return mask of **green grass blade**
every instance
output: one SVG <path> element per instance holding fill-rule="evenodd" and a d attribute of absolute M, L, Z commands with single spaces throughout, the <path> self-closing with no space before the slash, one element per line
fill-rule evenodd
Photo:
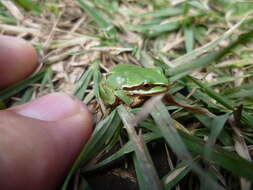
<path fill-rule="evenodd" d="M 63 190 L 67 190 L 67 188 L 71 178 L 77 170 L 78 168 L 84 164 L 90 159 L 93 157 L 102 150 L 102 149 L 106 143 L 109 143 L 115 132 L 121 125 L 120 124 L 121 122 L 119 117 L 116 111 L 113 111 L 106 119 L 101 121 L 96 127 L 91 137 L 85 146 L 72 166 L 72 167 L 67 176 L 61 189 Z"/>
<path fill-rule="evenodd" d="M 206 143 L 202 140 L 196 137 L 191 136 L 179 130 L 177 131 L 188 149 L 194 153 L 199 155 L 212 162 L 232 172 L 236 175 L 245 177 L 249 179 L 253 182 L 253 178 L 251 174 L 253 168 L 253 164 L 234 153 L 226 150 L 216 145 L 215 144 L 211 150 L 211 153 L 212 157 L 207 158 L 205 154 L 205 145 Z M 126 144 L 118 151 L 111 156 L 97 164 L 97 165 L 92 166 L 88 166 L 88 167 L 83 170 L 85 171 L 91 171 L 104 166 L 117 159 L 129 153 L 135 151 L 131 142 L 129 142 Z M 146 135 L 144 135 L 145 141 L 147 143 L 154 140 L 162 138 L 162 133 L 160 132 L 159 134 L 155 133 L 151 133 Z M 157 126 L 152 124 L 151 128 L 153 126 L 153 128 L 157 128 Z M 240 167 L 240 170 L 236 169 Z M 238 167 L 233 167 L 236 166 Z"/>
<path fill-rule="evenodd" d="M 179 164 L 172 170 L 166 175 L 162 178 L 163 184 L 164 182 L 165 188 L 166 190 L 170 190 L 181 180 L 191 171 L 191 166 L 188 161 L 184 161 Z"/>
<path fill-rule="evenodd" d="M 163 189 L 160 180 L 158 176 L 147 148 L 142 136 L 141 135 L 137 135 L 134 127 L 135 127 L 136 123 L 134 123 L 135 119 L 133 115 L 129 112 L 127 111 L 126 107 L 125 107 L 121 105 L 121 106 L 118 107 L 118 112 L 121 118 L 128 133 L 129 138 L 132 143 L 134 146 L 136 158 L 136 162 L 135 162 L 138 166 L 136 167 L 140 170 L 139 176 L 141 172 L 142 173 L 141 178 L 140 176 L 141 182 L 138 184 L 143 185 L 141 184 L 145 183 L 145 187 L 149 187 L 148 188 L 147 190 L 159 190 Z M 143 189 L 144 187 L 140 188 Z"/>
<path fill-rule="evenodd" d="M 170 7 L 168 8 L 160 9 L 145 13 L 140 15 L 140 17 L 152 17 L 156 18 L 163 17 L 168 17 L 175 16 L 179 15 L 183 13 L 183 9 L 179 7 Z"/>
<path fill-rule="evenodd" d="M 186 52 L 188 53 L 192 51 L 194 46 L 194 26 L 190 24 L 186 24 L 184 27 L 184 36 L 185 42 Z"/>
<path fill-rule="evenodd" d="M 177 30 L 180 26 L 180 22 L 178 21 L 172 21 L 170 22 L 161 24 L 149 25 L 144 25 L 138 26 L 140 25 L 129 25 L 128 28 L 129 26 L 128 30 L 130 30 L 143 33 L 145 35 L 148 37 L 156 37 L 162 34 L 167 32 L 171 32 Z"/>
<path fill-rule="evenodd" d="M 225 48 L 215 52 L 213 52 L 207 55 L 203 56 L 202 57 L 184 64 L 182 65 L 177 65 L 176 67 L 172 68 L 168 68 L 166 71 L 166 75 L 167 75 L 171 78 L 168 80 L 173 81 L 175 81 L 200 68 L 207 66 L 215 61 L 217 61 L 223 57 L 232 50 L 238 46 L 238 45 L 247 43 L 251 40 L 253 39 L 253 31 L 250 31 L 239 36 L 238 39 L 233 42 Z"/>
<path fill-rule="evenodd" d="M 99 86 L 102 76 L 100 72 L 98 67 L 99 65 L 99 63 L 97 63 L 95 69 L 93 76 L 94 85 L 94 89 L 95 95 L 97 99 L 98 100 L 100 100 L 101 99 L 99 90 Z"/>
<path fill-rule="evenodd" d="M 233 102 L 230 101 L 221 95 L 216 92 L 212 89 L 204 85 L 198 80 L 190 76 L 187 77 L 190 79 L 201 88 L 202 92 L 203 91 L 212 98 L 214 99 L 222 105 L 226 107 L 227 109 L 232 110 L 233 110 L 234 106 L 235 106 Z"/>
<path fill-rule="evenodd" d="M 80 177 L 79 181 L 80 179 L 80 184 L 78 188 L 78 190 L 92 190 L 92 189 L 84 177 Z"/>
<path fill-rule="evenodd" d="M 199 175 L 200 179 L 204 178 L 208 180 L 206 182 L 208 185 L 208 189 L 223 189 L 220 185 L 215 182 L 208 174 L 207 171 L 203 171 L 200 167 L 195 164 L 190 153 L 189 152 L 186 146 L 186 145 L 177 131 L 173 121 L 165 106 L 160 102 L 159 102 L 157 103 L 156 103 L 152 111 L 151 110 L 151 114 L 154 120 L 157 124 L 159 129 L 160 129 L 160 132 L 175 154 L 180 158 L 188 161 L 195 172 Z"/>
<path fill-rule="evenodd" d="M 7 99 L 21 91 L 28 87 L 29 85 L 38 81 L 42 79 L 44 76 L 46 72 L 46 70 L 42 71 L 36 74 L 35 75 L 24 80 L 15 84 L 8 88 L 4 90 L 0 91 L 0 100 L 2 101 Z"/>
<path fill-rule="evenodd" d="M 207 146 L 206 151 L 208 152 L 212 151 L 210 150 L 215 143 L 217 138 L 218 138 L 222 131 L 230 115 L 229 113 L 223 115 L 217 116 L 211 121 L 211 129 L 210 127 L 211 132 L 208 139 L 207 144 Z"/>
<path fill-rule="evenodd" d="M 4 9 L 6 8 L 3 8 L 3 6 L 0 2 L 0 21 L 1 21 L 6 24 L 13 24 L 13 25 L 17 24 L 17 22 L 15 18 L 8 12 Z"/>
<path fill-rule="evenodd" d="M 242 116 L 243 121 L 248 124 L 252 129 L 253 127 L 253 118 L 252 114 L 248 113 L 247 112 L 243 110 L 242 113 L 241 118 Z"/>
<path fill-rule="evenodd" d="M 40 13 L 41 11 L 40 9 L 36 4 L 29 0 L 13 0 L 22 6 L 24 8 L 28 10 L 31 10 L 35 12 Z"/>
<path fill-rule="evenodd" d="M 0 110 L 7 108 L 6 107 L 3 101 L 0 101 Z"/>
<path fill-rule="evenodd" d="M 103 167 L 118 159 L 123 156 L 132 152 L 135 150 L 134 146 L 131 141 L 128 141 L 122 148 L 107 158 L 98 163 L 94 165 L 89 165 L 83 168 L 82 171 L 83 172 L 85 172 L 95 170 L 99 168 Z M 161 137 L 159 134 L 155 133 L 148 133 L 143 136 L 145 143 L 148 143 L 152 141 Z"/>
<path fill-rule="evenodd" d="M 176 81 L 181 78 L 189 74 L 197 69 L 201 68 L 208 65 L 208 64 L 212 63 L 219 58 L 220 58 L 223 52 L 224 51 L 220 51 L 218 52 L 214 52 L 204 56 L 196 60 L 194 60 L 188 63 L 181 66 L 178 66 L 174 68 L 170 68 L 166 70 L 166 76 L 167 74 L 170 78 L 168 79 L 172 82 Z"/>
<path fill-rule="evenodd" d="M 23 104 L 31 100 L 33 92 L 34 92 L 34 90 L 31 86 L 31 88 L 29 88 L 24 92 L 23 96 L 22 96 L 20 101 L 19 104 Z"/>
<path fill-rule="evenodd" d="M 210 129 L 211 131 L 206 144 L 204 151 L 205 158 L 208 160 L 211 160 L 212 154 L 212 150 L 217 138 L 219 137 L 225 124 L 228 119 L 230 115 L 231 114 L 225 114 L 220 116 L 216 116 L 211 120 Z M 207 181 L 207 175 L 203 180 L 203 181 Z M 205 184 L 202 184 L 202 188 L 205 188 Z M 207 162 L 206 165 L 209 166 L 211 165 Z M 210 167 L 206 167 L 209 169 L 210 171 Z"/>
<path fill-rule="evenodd" d="M 162 33 L 175 31 L 176 30 L 180 27 L 180 22 L 178 21 L 175 21 L 167 23 L 154 26 L 145 34 L 149 37 L 156 37 L 162 34 Z"/>
<path fill-rule="evenodd" d="M 239 98 L 237 99 L 242 98 L 249 97 L 253 97 L 253 89 L 240 89 L 240 91 L 235 93 L 230 93 L 225 97 L 232 98 Z"/>
<path fill-rule="evenodd" d="M 253 169 L 253 163 L 248 161 L 249 160 L 244 159 L 233 152 L 230 152 L 227 150 L 218 146 L 213 146 L 211 153 L 212 156 L 209 161 L 213 162 L 218 165 L 228 170 L 234 174 L 244 177 L 248 179 L 252 182 L 253 182 L 253 177 L 252 173 Z M 205 153 L 204 142 L 196 137 L 191 136 L 181 131 L 179 131 L 180 135 L 183 139 L 188 148 L 192 151 L 202 156 L 207 159 L 209 159 L 205 157 Z"/>
<path fill-rule="evenodd" d="M 133 161 L 135 169 L 136 174 L 139 187 L 140 190 L 149 190 L 149 189 L 151 190 L 148 183 L 146 183 L 145 178 L 144 174 L 145 175 L 147 174 L 143 173 L 143 172 L 140 167 L 137 159 L 135 154 L 133 154 Z"/>
<path fill-rule="evenodd" d="M 228 109 L 232 111 L 236 105 L 234 103 L 223 96 L 219 94 L 212 89 L 204 85 L 198 80 L 192 77 L 188 76 L 189 80 L 190 79 L 201 88 L 202 92 L 203 91 L 209 96 L 214 99 L 219 103 Z M 253 116 L 244 111 L 242 113 L 242 120 L 248 125 L 253 128 Z"/>
<path fill-rule="evenodd" d="M 183 65 L 191 60 L 192 60 L 201 55 L 204 53 L 205 53 L 216 47 L 221 41 L 225 40 L 239 27 L 243 24 L 247 17 L 246 15 L 240 22 L 239 22 L 222 35 L 218 38 L 205 45 L 202 47 L 190 52 L 183 56 L 179 57 L 179 58 L 172 61 L 172 64 L 176 66 Z"/>
<path fill-rule="evenodd" d="M 93 75 L 96 70 L 97 72 L 98 64 L 99 63 L 95 63 L 89 67 L 88 70 L 85 71 L 80 78 L 76 84 L 76 88 L 74 93 L 74 97 L 75 96 L 80 99 L 83 100 L 84 97 L 88 86 L 91 81 Z"/>
<path fill-rule="evenodd" d="M 79 0 L 80 7 L 84 9 L 91 18 L 104 30 L 111 30 L 114 26 L 106 20 L 101 11 L 94 7 L 91 7 L 90 5 L 90 1 L 88 5 L 87 1 L 81 0 Z"/>
<path fill-rule="evenodd" d="M 179 157 L 184 158 L 190 159 L 191 157 L 190 153 L 189 153 L 180 137 L 176 131 L 173 121 L 168 112 L 166 108 L 163 104 L 159 102 L 159 103 L 156 104 L 151 112 L 151 114 L 155 122 L 157 123 L 158 127 L 163 135 L 165 139 Z M 171 127 L 167 127 L 168 124 Z M 166 120 L 165 118 L 166 116 Z"/>
<path fill-rule="evenodd" d="M 50 68 L 48 69 L 47 70 L 44 77 L 43 76 L 43 81 L 42 79 L 40 87 L 39 89 L 40 91 L 44 89 L 46 86 L 46 84 L 48 84 L 51 91 L 52 93 L 54 90 L 54 86 L 52 81 L 53 73 L 53 72 Z"/>
<path fill-rule="evenodd" d="M 230 135 L 226 130 L 223 130 L 225 123 L 227 120 L 230 114 L 231 113 L 227 113 L 220 116 L 216 116 L 212 118 L 203 115 L 199 115 L 195 114 L 194 116 L 206 127 L 211 131 L 210 137 L 208 139 L 209 141 L 214 142 L 215 142 L 216 138 L 218 138 L 223 145 L 226 146 L 232 146 L 233 144 L 233 140 Z"/>
<path fill-rule="evenodd" d="M 212 110 L 217 110 L 222 112 L 226 112 L 228 110 L 222 106 L 223 105 L 213 103 L 212 100 L 212 98 L 206 94 L 207 93 L 201 91 L 201 90 L 197 89 L 193 94 L 193 97 L 202 102 L 206 105 L 206 107 Z"/>

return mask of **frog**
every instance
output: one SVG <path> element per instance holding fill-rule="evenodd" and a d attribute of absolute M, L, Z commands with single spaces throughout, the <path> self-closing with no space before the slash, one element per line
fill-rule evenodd
<path fill-rule="evenodd" d="M 140 66 L 132 64 L 118 64 L 112 68 L 102 79 L 99 86 L 99 90 L 102 100 L 108 104 L 113 105 L 117 105 L 123 103 L 129 106 L 133 107 L 137 106 L 141 104 L 149 97 L 164 93 L 168 90 L 169 86 L 169 82 L 165 75 L 164 76 L 163 70 L 159 67 L 148 68 L 144 68 Z"/>

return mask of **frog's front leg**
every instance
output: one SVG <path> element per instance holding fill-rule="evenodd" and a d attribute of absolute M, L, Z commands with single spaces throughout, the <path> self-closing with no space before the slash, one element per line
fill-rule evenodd
<path fill-rule="evenodd" d="M 113 104 L 116 102 L 116 97 L 113 92 L 115 91 L 106 85 L 107 84 L 101 83 L 99 88 L 99 92 L 102 99 L 107 103 L 112 105 Z"/>
<path fill-rule="evenodd" d="M 127 93 L 129 92 L 122 90 L 116 90 L 115 92 L 115 96 L 116 96 L 122 101 L 126 104 L 130 106 L 131 104 L 132 106 L 133 100 L 131 97 L 129 97 Z"/>

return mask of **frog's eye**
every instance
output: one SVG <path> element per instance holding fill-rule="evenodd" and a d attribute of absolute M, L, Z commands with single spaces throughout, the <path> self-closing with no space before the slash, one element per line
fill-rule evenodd
<path fill-rule="evenodd" d="M 148 84 L 143 84 L 141 88 L 141 89 L 146 90 L 148 90 L 154 87 L 154 85 Z"/>

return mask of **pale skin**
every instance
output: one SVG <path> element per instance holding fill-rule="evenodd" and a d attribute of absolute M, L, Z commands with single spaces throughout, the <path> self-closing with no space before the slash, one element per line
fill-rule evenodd
<path fill-rule="evenodd" d="M 56 189 L 60 186 L 73 162 L 90 136 L 92 131 L 92 118 L 87 108 L 81 101 L 62 93 L 54 93 L 20 106 L 0 111 L 0 190 L 14 190 L 18 189 L 35 190 L 51 190 Z M 12 37 L 0 36 L 0 89 L 3 89 L 29 76 L 37 68 L 37 56 L 35 51 L 29 43 Z"/>

